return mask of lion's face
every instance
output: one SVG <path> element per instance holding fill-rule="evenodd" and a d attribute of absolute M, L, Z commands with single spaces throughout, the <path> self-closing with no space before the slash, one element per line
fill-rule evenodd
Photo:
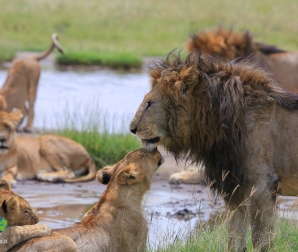
<path fill-rule="evenodd" d="M 14 141 L 15 137 L 16 129 L 23 116 L 21 111 L 17 109 L 15 109 L 10 113 L 8 113 L 4 111 L 0 111 L 0 155 L 6 154 Z"/>
<path fill-rule="evenodd" d="M 168 130 L 169 132 L 168 125 L 169 115 L 163 109 L 163 98 L 159 89 L 159 86 L 156 86 L 145 96 L 143 101 L 139 107 L 130 125 L 131 132 L 135 134 L 140 138 L 145 149 L 151 149 L 167 141 L 168 136 L 169 138 Z"/>
<path fill-rule="evenodd" d="M 0 202 L 0 216 L 5 218 L 8 222 L 8 226 L 14 226 L 31 225 L 35 224 L 39 222 L 39 218 L 35 212 L 26 200 L 12 192 L 9 185 L 6 181 L 1 179 L 0 184 L 0 195 L 1 193 Z"/>
<path fill-rule="evenodd" d="M 115 181 L 117 183 L 125 185 L 132 185 L 137 184 L 141 182 L 149 186 L 154 173 L 158 168 L 165 160 L 157 149 L 153 149 L 152 151 L 148 152 L 143 149 L 139 149 L 130 153 L 126 155 L 123 159 L 113 166 L 108 166 L 102 169 L 97 172 L 97 180 L 101 183 L 106 184 L 111 181 Z"/>
<path fill-rule="evenodd" d="M 200 92 L 198 84 L 196 85 L 198 78 L 197 71 L 191 67 L 178 68 L 176 69 L 162 69 L 152 70 L 150 73 L 152 80 L 152 87 L 150 92 L 146 94 L 143 101 L 139 107 L 130 125 L 130 130 L 140 138 L 145 149 L 150 150 L 159 145 L 166 147 L 170 151 L 172 151 L 178 147 L 177 143 L 183 143 L 188 140 L 186 136 L 188 135 L 190 125 L 193 112 L 196 108 L 194 104 L 193 92 Z"/>

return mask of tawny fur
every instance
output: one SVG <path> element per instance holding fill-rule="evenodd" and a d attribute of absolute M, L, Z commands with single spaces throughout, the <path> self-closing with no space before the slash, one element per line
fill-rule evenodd
<path fill-rule="evenodd" d="M 32 127 L 34 118 L 34 106 L 36 98 L 37 91 L 41 68 L 39 62 L 41 60 L 45 58 L 52 52 L 55 47 L 59 50 L 60 54 L 64 52 L 58 42 L 56 34 L 52 34 L 52 43 L 48 50 L 33 57 L 18 60 L 14 61 L 8 73 L 6 80 L 4 84 L 0 90 L 0 110 L 11 112 L 13 108 L 17 108 L 21 110 L 23 114 L 27 117 L 27 121 L 24 130 L 27 131 L 32 131 Z"/>
<path fill-rule="evenodd" d="M 0 110 L 0 172 L 3 178 L 13 185 L 16 185 L 16 179 L 20 180 L 37 179 L 44 181 L 55 182 L 82 182 L 91 180 L 95 178 L 97 170 L 94 162 L 84 147 L 78 143 L 68 138 L 60 136 L 48 135 L 37 137 L 30 137 L 16 136 L 16 128 L 22 118 L 22 112 L 16 109 L 9 113 Z M 75 176 L 87 172 L 87 175 L 79 177 Z"/>
<path fill-rule="evenodd" d="M 184 169 L 179 172 L 173 173 L 169 178 L 169 183 L 172 184 L 206 184 L 205 171 L 203 166 L 196 167 L 192 166 Z"/>
<path fill-rule="evenodd" d="M 5 252 L 12 247 L 24 241 L 34 237 L 38 237 L 50 235 L 50 229 L 44 224 L 36 224 L 39 220 L 38 216 L 28 203 L 26 200 L 12 192 L 9 184 L 4 180 L 0 178 L 0 217 L 4 218 L 8 223 L 8 228 L 4 230 L 1 234 L 1 241 L 0 252 Z"/>
<path fill-rule="evenodd" d="M 231 251 L 244 251 L 246 244 L 246 236 L 250 222 L 252 229 L 252 239 L 254 247 L 264 251 L 272 245 L 275 223 L 275 195 L 278 188 L 282 195 L 298 196 L 298 156 L 296 155 L 298 147 L 298 110 L 298 94 L 283 90 L 272 80 L 264 70 L 246 62 L 227 62 L 207 56 L 201 57 L 195 53 L 191 53 L 183 60 L 178 53 L 172 52 L 164 59 L 152 66 L 148 71 L 151 78 L 151 90 L 145 97 L 130 125 L 131 132 L 137 135 L 142 141 L 143 147 L 149 150 L 158 145 L 162 145 L 178 159 L 185 158 L 197 163 L 202 161 L 206 169 L 207 182 L 214 183 L 212 188 L 220 192 L 224 197 L 227 208 L 231 213 L 228 229 L 229 233 L 229 245 Z M 243 204 L 246 200 L 250 204 Z"/>
<path fill-rule="evenodd" d="M 187 50 L 190 52 L 195 51 L 203 54 L 208 54 L 228 60 L 237 59 L 237 60 L 249 57 L 252 62 L 255 62 L 269 71 L 281 87 L 289 91 L 298 92 L 298 52 L 287 52 L 274 46 L 255 41 L 252 35 L 248 31 L 244 32 L 235 32 L 231 29 L 227 30 L 221 27 L 214 30 L 204 30 L 196 34 L 192 35 L 187 44 Z"/>
<path fill-rule="evenodd" d="M 143 214 L 143 210 L 141 205 L 144 194 L 150 189 L 150 183 L 155 172 L 164 160 L 157 149 L 150 152 L 145 152 L 142 148 L 126 155 L 123 159 L 113 166 L 98 171 L 97 177 L 100 183 L 108 183 L 107 188 L 100 198 L 99 202 L 92 207 L 84 216 L 82 221 L 68 228 L 53 230 L 51 237 L 35 238 L 16 247 L 15 251 L 24 252 L 30 249 L 34 250 L 36 246 L 43 247 L 51 247 L 54 241 L 62 235 L 70 237 L 76 244 L 79 251 L 89 252 L 98 251 L 114 252 L 123 251 L 127 252 L 144 251 L 146 250 L 147 235 L 148 231 L 146 219 Z M 55 248 L 59 251 L 64 251 L 64 244 L 62 241 L 59 246 L 56 244 Z"/>

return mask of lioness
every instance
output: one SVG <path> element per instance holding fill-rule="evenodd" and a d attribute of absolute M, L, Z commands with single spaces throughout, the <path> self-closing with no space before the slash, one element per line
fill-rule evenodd
<path fill-rule="evenodd" d="M 3 231 L 0 235 L 0 252 L 4 252 L 15 245 L 25 240 L 35 237 L 50 235 L 50 229 L 44 224 L 36 224 L 39 220 L 38 216 L 28 203 L 26 200 L 12 192 L 9 184 L 4 180 L 0 178 L 0 217 L 5 219 L 7 222 L 8 228 Z"/>
<path fill-rule="evenodd" d="M 84 147 L 78 143 L 72 140 L 62 136 L 46 135 L 39 137 L 28 137 L 16 136 L 16 128 L 22 118 L 22 111 L 15 109 L 10 113 L 0 110 L 0 171 L 5 179 L 14 186 L 16 183 L 16 179 L 20 180 L 35 179 L 52 182 L 81 182 L 91 180 L 95 178 L 97 170 L 94 161 L 89 155 Z M 75 177 L 76 173 L 80 174 L 88 172 L 87 176 Z"/>
<path fill-rule="evenodd" d="M 195 51 L 204 54 L 210 54 L 214 56 L 229 60 L 238 59 L 249 57 L 251 61 L 256 62 L 260 65 L 265 68 L 278 80 L 278 84 L 283 88 L 294 92 L 298 92 L 298 52 L 287 52 L 274 46 L 255 41 L 252 35 L 248 32 L 235 32 L 231 29 L 229 30 L 219 27 L 218 29 L 212 30 L 203 30 L 196 34 L 192 35 L 187 44 L 188 51 Z"/>
<path fill-rule="evenodd" d="M 11 112 L 14 107 L 20 109 L 25 116 L 28 116 L 26 124 L 23 130 L 28 132 L 32 131 L 32 126 L 34 118 L 34 105 L 36 98 L 38 83 L 40 75 L 41 68 L 39 62 L 41 60 L 48 56 L 53 50 L 56 47 L 60 53 L 64 53 L 58 41 L 58 37 L 57 34 L 52 34 L 52 43 L 50 47 L 44 52 L 37 55 L 33 57 L 22 59 L 14 61 L 8 73 L 6 80 L 4 84 L 0 90 L 0 109 L 9 112 Z"/>
<path fill-rule="evenodd" d="M 146 220 L 143 215 L 143 211 L 141 205 L 144 194 L 149 190 L 152 177 L 157 169 L 163 162 L 163 158 L 157 149 L 147 152 L 142 149 L 139 149 L 128 154 L 120 161 L 112 167 L 111 166 L 98 171 L 97 178 L 101 183 L 108 184 L 107 188 L 100 198 L 98 203 L 91 208 L 85 215 L 80 223 L 76 223 L 72 227 L 54 230 L 52 232 L 51 237 L 34 238 L 17 246 L 13 251 L 26 252 L 30 249 L 33 250 L 37 247 L 42 248 L 51 248 L 54 241 L 62 235 L 70 237 L 77 245 L 79 251 L 89 252 L 100 251 L 118 252 L 119 251 L 145 251 L 148 231 Z M 62 242 L 54 248 L 64 251 L 64 244 Z"/>
<path fill-rule="evenodd" d="M 277 86 L 264 70 L 246 62 L 227 62 L 208 56 L 201 57 L 195 53 L 190 53 L 184 59 L 178 53 L 172 52 L 164 59 L 151 66 L 149 72 L 151 79 L 151 91 L 146 94 L 131 123 L 130 130 L 142 140 L 143 147 L 149 150 L 159 145 L 164 146 L 177 160 L 184 158 L 196 163 L 203 162 L 208 180 L 211 182 L 212 188 L 222 194 L 230 214 L 230 221 L 228 226 L 229 248 L 233 251 L 245 251 L 248 228 L 250 223 L 252 230 L 252 239 L 254 247 L 266 252 L 271 247 L 274 236 L 276 192 L 280 191 L 281 195 L 298 196 L 298 110 L 298 94 L 286 91 Z"/>

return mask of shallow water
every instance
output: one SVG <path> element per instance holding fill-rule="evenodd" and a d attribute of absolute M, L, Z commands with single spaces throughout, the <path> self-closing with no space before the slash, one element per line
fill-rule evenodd
<path fill-rule="evenodd" d="M 61 126 L 66 121 L 70 122 L 79 128 L 84 120 L 87 121 L 91 118 L 97 121 L 96 117 L 105 114 L 109 115 L 109 125 L 114 125 L 115 130 L 123 129 L 122 121 L 125 117 L 126 128 L 132 118 L 144 96 L 149 90 L 149 78 L 146 73 L 126 73 L 107 70 L 93 70 L 95 71 L 82 70 L 78 71 L 68 70 L 61 71 L 54 68 L 47 68 L 42 70 L 39 82 L 35 111 L 34 128 L 41 128 L 54 129 Z M 4 83 L 7 74 L 7 70 L 0 70 L 0 83 Z"/>

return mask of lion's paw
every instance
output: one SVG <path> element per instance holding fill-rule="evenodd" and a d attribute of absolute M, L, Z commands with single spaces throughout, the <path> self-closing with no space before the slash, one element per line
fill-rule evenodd
<path fill-rule="evenodd" d="M 43 236 L 49 236 L 51 233 L 51 229 L 45 224 L 36 224 L 36 225 L 38 228 L 40 232 L 40 235 Z"/>
<path fill-rule="evenodd" d="M 178 184 L 183 183 L 183 178 L 181 178 L 181 173 L 176 173 L 172 174 L 169 178 L 169 183 L 172 184 Z"/>
<path fill-rule="evenodd" d="M 182 184 L 180 183 L 187 184 L 203 184 L 205 183 L 204 170 L 201 170 L 196 167 L 192 167 L 188 168 L 188 170 L 175 173 L 173 173 L 169 178 L 169 183 L 172 184 Z"/>

